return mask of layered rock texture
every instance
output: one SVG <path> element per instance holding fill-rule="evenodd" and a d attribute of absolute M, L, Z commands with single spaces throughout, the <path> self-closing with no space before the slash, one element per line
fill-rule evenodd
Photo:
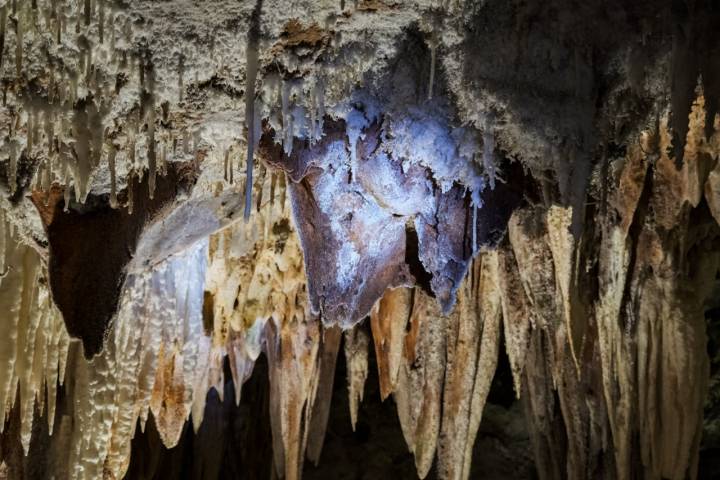
<path fill-rule="evenodd" d="M 289 1 L 0 0 L 0 479 L 222 478 L 558 478 L 659 479 L 712 478 L 720 469 L 712 457 L 720 449 L 718 348 L 720 336 L 720 7 L 711 0 L 573 2 L 569 0 Z"/>

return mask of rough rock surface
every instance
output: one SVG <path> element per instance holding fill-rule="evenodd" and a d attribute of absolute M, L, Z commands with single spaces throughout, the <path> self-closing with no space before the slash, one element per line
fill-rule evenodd
<path fill-rule="evenodd" d="M 326 443 L 326 432 L 343 442 L 364 428 L 363 404 L 372 394 L 396 406 L 399 432 L 420 478 L 464 479 L 479 476 L 477 466 L 519 462 L 505 474 L 545 478 L 692 479 L 718 470 L 708 459 L 717 448 L 717 329 L 720 223 L 720 9 L 710 0 L 572 2 L 568 0 L 252 1 L 0 0 L 0 460 L 0 474 L 13 478 L 139 478 L 166 473 L 204 478 L 313 477 L 305 462 L 341 461 L 342 454 Z M 518 400 L 502 412 L 490 397 L 503 371 Z M 347 426 L 355 433 L 337 434 L 333 397 L 347 386 Z M 407 468 L 381 470 L 383 451 L 369 446 L 369 475 L 386 476 Z M 527 465 L 526 437 L 532 447 L 534 470 Z M 477 445 L 495 445 L 483 456 Z M 252 445 L 271 438 L 272 447 Z"/>

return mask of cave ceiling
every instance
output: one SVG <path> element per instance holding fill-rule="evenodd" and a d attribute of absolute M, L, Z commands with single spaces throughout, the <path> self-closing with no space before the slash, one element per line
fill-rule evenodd
<path fill-rule="evenodd" d="M 323 464 L 344 468 L 335 453 L 338 387 L 353 437 L 366 428 L 368 412 L 391 407 L 401 450 L 411 457 L 413 478 L 665 479 L 712 478 L 704 459 L 720 448 L 720 314 L 720 7 L 712 0 L 635 1 L 505 0 L 254 0 L 0 0 L 0 478 L 319 478 Z M 497 463 L 515 472 L 486 477 L 482 447 L 496 424 L 503 424 Z M 356 478 L 406 477 L 374 468 L 373 453 Z M 497 405 L 506 371 L 509 410 Z M 237 470 L 227 470 L 227 452 L 237 452 Z M 168 454 L 173 448 L 191 452 L 185 461 Z M 232 441 L 233 422 L 244 426 Z"/>

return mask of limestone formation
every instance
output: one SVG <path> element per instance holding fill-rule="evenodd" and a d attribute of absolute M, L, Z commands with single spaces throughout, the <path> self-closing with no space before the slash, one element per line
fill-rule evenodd
<path fill-rule="evenodd" d="M 396 432 L 420 479 L 504 478 L 479 469 L 494 454 L 509 478 L 708 479 L 719 473 L 703 454 L 720 448 L 716 418 L 720 365 L 709 353 L 720 340 L 720 10 L 714 1 L 424 0 L 292 1 L 0 0 L 0 479 L 301 478 L 334 461 L 339 472 L 352 462 L 335 454 L 342 438 L 333 405 L 345 401 L 351 438 L 373 445 L 388 422 L 372 418 L 371 401 L 393 409 Z M 355 467 L 356 478 L 392 478 L 394 470 L 376 470 L 380 447 Z M 504 429 L 492 451 L 481 446 L 500 417 Z M 507 408 L 497 406 L 506 373 Z M 524 469 L 530 451 L 535 467 Z"/>

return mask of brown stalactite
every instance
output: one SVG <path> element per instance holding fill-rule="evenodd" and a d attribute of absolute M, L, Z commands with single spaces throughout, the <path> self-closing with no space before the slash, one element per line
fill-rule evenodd
<path fill-rule="evenodd" d="M 501 294 L 501 301 L 503 316 L 504 335 L 506 348 L 512 369 L 516 395 L 519 399 L 521 395 L 521 377 L 525 364 L 531 329 L 532 318 L 530 308 L 522 286 L 517 268 L 517 262 L 511 250 L 498 251 L 498 281 Z"/>
<path fill-rule="evenodd" d="M 320 460 L 323 444 L 325 438 L 333 391 L 336 364 L 341 338 L 341 330 L 336 327 L 323 329 L 320 363 L 317 378 L 318 383 L 316 397 L 312 407 L 312 412 L 310 416 L 310 424 L 308 428 L 307 458 L 317 466 Z"/>
<path fill-rule="evenodd" d="M 440 427 L 442 395 L 446 361 L 445 355 L 446 347 L 445 328 L 447 320 L 440 312 L 439 305 L 422 291 L 415 289 L 411 316 L 409 321 L 417 335 L 411 342 L 406 340 L 404 356 L 407 362 L 400 368 L 394 396 L 404 436 L 410 450 L 414 453 L 419 477 L 424 479 L 431 467 L 435 455 Z"/>
<path fill-rule="evenodd" d="M 359 406 L 363 400 L 366 380 L 368 375 L 368 347 L 369 341 L 368 334 L 360 327 L 356 327 L 345 334 L 344 345 L 347 373 L 347 381 L 351 424 L 354 431 L 357 423 Z"/>
<path fill-rule="evenodd" d="M 412 290 L 405 288 L 387 289 L 381 299 L 374 306 L 370 316 L 370 321 L 377 359 L 381 396 L 383 400 L 394 391 L 402 359 L 402 354 L 407 322 L 410 316 L 412 304 Z"/>
<path fill-rule="evenodd" d="M 457 315 L 450 317 L 447 335 L 447 366 L 444 385 L 441 429 L 438 444 L 438 474 L 441 478 L 462 479 L 469 477 L 471 463 L 472 449 L 492 379 L 496 365 L 500 330 L 500 305 L 499 293 L 494 281 L 497 275 L 497 255 L 493 253 L 482 254 L 472 264 L 468 275 L 461 288 L 458 298 Z"/>

